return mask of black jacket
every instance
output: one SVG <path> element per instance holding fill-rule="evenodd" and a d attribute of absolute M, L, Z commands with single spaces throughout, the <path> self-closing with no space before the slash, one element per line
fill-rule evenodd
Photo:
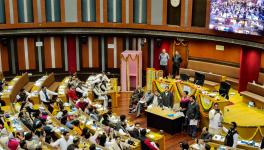
<path fill-rule="evenodd" d="M 162 105 L 167 107 L 172 108 L 173 107 L 173 103 L 174 97 L 172 92 L 168 92 L 166 95 L 166 92 L 164 92 L 161 94 L 162 100 Z"/>

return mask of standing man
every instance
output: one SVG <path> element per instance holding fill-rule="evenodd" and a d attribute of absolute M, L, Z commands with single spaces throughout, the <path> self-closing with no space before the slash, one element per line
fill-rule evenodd
<path fill-rule="evenodd" d="M 182 62 L 182 58 L 178 51 L 176 51 L 172 59 L 173 61 L 173 68 L 172 69 L 173 71 L 172 74 L 174 78 L 176 76 L 179 75 L 179 69 Z"/>
<path fill-rule="evenodd" d="M 168 74 L 168 65 L 169 55 L 166 51 L 166 49 L 162 49 L 162 54 L 161 52 L 159 56 L 160 64 L 160 69 L 163 70 L 165 78 Z"/>
<path fill-rule="evenodd" d="M 218 107 L 218 103 L 215 103 L 213 109 L 212 108 L 209 112 L 209 133 L 214 134 L 220 134 L 220 133 L 222 129 L 221 127 L 223 126 L 221 124 L 223 117 L 221 110 Z"/>
<path fill-rule="evenodd" d="M 174 97 L 172 92 L 169 91 L 169 86 L 167 86 L 166 85 L 165 90 L 161 95 L 162 99 L 162 106 L 168 107 L 169 108 L 173 108 L 174 103 L 173 102 Z"/>
<path fill-rule="evenodd" d="M 187 119 L 189 123 L 189 135 L 194 139 L 196 136 L 197 129 L 199 117 L 200 117 L 199 106 L 195 99 L 195 96 L 192 95 L 190 98 L 190 102 L 188 106 L 188 108 L 186 114 Z"/>
<path fill-rule="evenodd" d="M 224 127 L 223 126 L 223 131 L 227 133 L 226 137 L 225 138 L 224 144 L 227 146 L 234 148 L 236 148 L 236 147 L 238 143 L 238 135 L 239 137 L 237 130 L 237 126 L 236 122 L 231 122 L 231 126 L 229 130 Z"/>

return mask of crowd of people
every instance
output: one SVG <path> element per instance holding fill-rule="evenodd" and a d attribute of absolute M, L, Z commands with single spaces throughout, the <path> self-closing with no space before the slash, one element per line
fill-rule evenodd
<path fill-rule="evenodd" d="M 22 88 L 16 96 L 16 103 L 20 106 L 18 110 L 17 120 L 23 124 L 29 131 L 22 130 L 22 131 L 16 133 L 12 133 L 12 135 L 6 134 L 8 136 L 3 136 L 6 125 L 4 125 L 6 121 L 0 121 L 1 133 L 1 139 L 5 138 L 6 139 L 4 143 L 9 149 L 14 150 L 20 149 L 25 150 L 42 149 L 44 143 L 45 143 L 54 148 L 58 148 L 62 150 L 75 150 L 79 148 L 80 142 L 85 143 L 85 141 L 92 143 L 89 147 L 90 150 L 95 149 L 97 144 L 108 149 L 120 150 L 131 149 L 130 147 L 135 145 L 135 139 L 138 139 L 141 143 L 142 149 L 158 150 L 158 144 L 152 142 L 146 137 L 147 133 L 147 130 L 141 127 L 139 123 L 128 123 L 125 115 L 116 116 L 110 111 L 107 108 L 102 110 L 100 108 L 108 105 L 103 104 L 99 107 L 94 101 L 88 98 L 87 92 L 90 86 L 93 90 L 97 86 L 106 92 L 107 92 L 108 88 L 107 82 L 103 83 L 101 81 L 106 78 L 101 76 L 97 82 L 90 83 L 88 87 L 86 83 L 80 81 L 76 76 L 72 76 L 69 80 L 67 94 L 69 101 L 66 103 L 58 98 L 58 93 L 51 91 L 45 87 L 40 87 L 39 96 L 41 103 L 38 108 L 35 107 L 31 98 L 31 94 Z M 91 127 L 84 126 L 89 123 Z"/>
<path fill-rule="evenodd" d="M 164 92 L 159 93 L 156 89 L 153 94 L 150 90 L 144 93 L 142 88 L 137 88 L 133 93 L 130 99 L 130 113 L 136 113 L 136 116 L 139 117 L 141 112 L 144 107 L 147 109 L 148 106 L 153 105 L 165 108 L 169 108 L 175 111 L 175 112 L 180 111 L 184 114 L 185 118 L 181 128 L 193 139 L 197 139 L 197 142 L 201 149 L 206 149 L 210 146 L 206 143 L 212 140 L 213 135 L 220 135 L 222 131 L 227 132 L 226 138 L 225 145 L 235 148 L 237 146 L 238 140 L 237 124 L 235 122 L 231 122 L 232 126 L 229 130 L 222 126 L 223 114 L 219 108 L 219 103 L 214 103 L 213 108 L 209 112 L 209 128 L 205 127 L 202 130 L 200 136 L 197 136 L 197 130 L 199 125 L 200 119 L 200 109 L 198 104 L 194 95 L 189 95 L 189 91 L 184 91 L 182 96 L 181 96 L 179 108 L 176 107 L 173 101 L 174 97 L 173 98 L 173 93 L 169 91 L 169 87 L 166 85 Z M 181 146 L 186 147 L 187 144 L 183 142 Z"/>
<path fill-rule="evenodd" d="M 217 28 L 217 24 L 221 25 L 225 25 L 228 30 L 231 31 L 235 32 L 239 32 L 243 30 L 244 32 L 248 32 L 247 34 L 263 35 L 264 25 L 263 27 L 264 17 L 264 1 L 262 0 L 215 0 L 211 1 L 211 24 L 216 28 Z"/>

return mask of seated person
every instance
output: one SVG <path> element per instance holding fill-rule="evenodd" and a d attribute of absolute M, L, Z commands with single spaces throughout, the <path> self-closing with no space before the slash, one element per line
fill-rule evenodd
<path fill-rule="evenodd" d="M 31 150 L 35 149 L 33 150 L 37 150 L 41 148 L 41 143 L 39 139 L 40 138 L 35 137 L 31 132 L 27 132 L 25 135 L 25 137 L 26 145 L 27 149 Z"/>
<path fill-rule="evenodd" d="M 79 82 L 77 86 L 76 87 L 76 93 L 79 98 L 87 95 L 86 91 L 88 90 L 85 91 L 85 89 L 83 89 L 82 84 L 82 82 Z"/>
<path fill-rule="evenodd" d="M 135 123 L 135 126 L 133 130 L 129 132 L 132 137 L 138 139 L 140 139 L 140 132 L 141 128 L 140 127 L 140 123 Z"/>
<path fill-rule="evenodd" d="M 81 109 L 82 111 L 86 111 L 85 110 L 88 105 L 88 104 L 85 100 L 84 102 L 84 98 L 81 97 L 76 103 L 76 105 L 75 103 L 76 108 Z"/>
<path fill-rule="evenodd" d="M 212 139 L 212 135 L 208 132 L 208 128 L 206 127 L 205 126 L 202 130 L 202 132 L 200 136 L 200 140 L 201 139 L 205 142 L 210 142 Z"/>
<path fill-rule="evenodd" d="M 67 120 L 66 124 L 65 124 L 68 128 L 73 129 L 73 125 L 72 122 L 74 121 L 75 117 L 74 112 L 68 112 L 67 119 Z"/>
<path fill-rule="evenodd" d="M 142 129 L 140 132 L 141 149 L 143 150 L 147 149 L 154 150 L 159 150 L 159 149 L 155 143 L 150 141 L 146 136 L 147 132 L 146 129 Z"/>
<path fill-rule="evenodd" d="M 63 134 L 63 136 L 59 139 L 57 140 L 53 143 L 51 143 L 52 148 L 53 147 L 59 148 L 61 150 L 67 150 L 67 148 L 71 143 L 72 145 L 74 137 L 70 135 L 68 131 L 64 131 Z"/>
<path fill-rule="evenodd" d="M 82 135 L 82 131 L 80 127 L 80 121 L 79 120 L 75 120 L 70 123 L 73 125 L 73 131 L 79 135 L 80 137 Z"/>
<path fill-rule="evenodd" d="M 6 83 L 5 79 L 1 79 L 3 80 L 0 80 L 0 92 L 2 92 L 4 88 L 5 85 L 7 85 L 7 81 Z"/>
<path fill-rule="evenodd" d="M 87 114 L 94 120 L 97 121 L 99 121 L 99 117 L 98 113 L 97 113 L 95 108 L 93 107 L 89 107 L 88 110 Z"/>
<path fill-rule="evenodd" d="M 136 89 L 135 90 L 132 94 L 130 98 L 130 102 L 129 107 L 130 111 L 134 110 L 138 102 L 143 96 L 144 92 L 141 87 L 139 87 Z"/>
<path fill-rule="evenodd" d="M 53 106 L 53 110 L 52 115 L 55 115 L 60 112 L 60 111 L 64 109 L 62 100 L 61 99 L 57 99 Z"/>
<path fill-rule="evenodd" d="M 77 93 L 76 95 L 76 91 L 73 85 L 69 85 L 69 91 L 68 89 L 67 95 L 69 99 L 71 102 L 75 102 L 78 98 Z"/>
<path fill-rule="evenodd" d="M 162 98 L 160 94 L 157 90 L 155 90 L 151 101 L 151 106 L 155 107 L 159 107 L 163 104 L 161 104 L 162 100 Z"/>
<path fill-rule="evenodd" d="M 108 126 L 110 125 L 109 117 L 108 114 L 103 114 L 102 123 L 103 125 Z"/>
<path fill-rule="evenodd" d="M 16 97 L 16 101 L 19 102 L 25 102 L 30 95 L 30 93 L 28 93 L 25 89 L 21 89 L 17 95 Z"/>
<path fill-rule="evenodd" d="M 116 125 L 116 128 L 115 128 L 119 133 L 121 135 L 125 135 L 130 134 L 128 133 L 134 129 L 134 126 L 128 126 L 126 120 L 126 116 L 124 115 L 120 115 L 120 118 Z"/>
<path fill-rule="evenodd" d="M 40 91 L 39 94 L 39 95 L 41 102 L 42 102 L 47 106 L 49 111 L 52 112 L 53 110 L 53 106 L 52 108 L 51 104 L 54 103 L 53 98 L 53 96 L 57 96 L 58 94 L 54 92 L 49 90 L 45 87 L 43 86 Z"/>
<path fill-rule="evenodd" d="M 173 93 L 169 91 L 169 86 L 166 86 L 165 89 L 165 91 L 161 93 L 162 100 L 161 105 L 162 103 L 162 106 L 169 108 L 173 108 L 174 102 L 174 98 Z"/>
<path fill-rule="evenodd" d="M 133 111 L 132 109 L 132 112 L 136 112 L 137 113 L 136 117 L 139 117 L 142 109 L 144 106 L 149 106 L 147 105 L 151 104 L 152 98 L 153 100 L 153 95 L 150 90 L 146 92 L 142 98 L 141 98 L 136 107 Z"/>
<path fill-rule="evenodd" d="M 100 88 L 98 83 L 96 83 L 94 87 L 93 92 L 95 96 L 96 99 L 100 99 L 104 101 L 103 107 L 105 108 L 103 109 L 107 109 L 108 107 L 108 100 L 107 93 L 102 91 L 101 88 Z"/>

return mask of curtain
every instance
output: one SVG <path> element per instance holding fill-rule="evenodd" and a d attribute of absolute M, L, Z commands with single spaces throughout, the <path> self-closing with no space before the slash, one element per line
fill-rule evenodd
<path fill-rule="evenodd" d="M 170 41 L 168 40 L 163 40 L 159 43 L 156 41 L 155 40 L 154 47 L 154 68 L 156 69 L 160 69 L 160 65 L 159 56 L 162 51 L 162 49 L 166 49 L 167 53 L 169 53 L 170 49 Z"/>
<path fill-rule="evenodd" d="M 239 92 L 244 91 L 245 91 L 247 87 L 247 83 L 250 82 L 255 81 L 257 82 L 260 69 L 261 59 L 261 53 L 259 50 L 249 49 L 244 48 L 241 50 L 240 63 L 240 70 L 239 87 Z"/>
<path fill-rule="evenodd" d="M 67 38 L 67 42 L 68 58 L 68 67 L 69 73 L 75 73 L 77 69 L 76 60 L 76 40 L 75 36 L 68 36 Z"/>

